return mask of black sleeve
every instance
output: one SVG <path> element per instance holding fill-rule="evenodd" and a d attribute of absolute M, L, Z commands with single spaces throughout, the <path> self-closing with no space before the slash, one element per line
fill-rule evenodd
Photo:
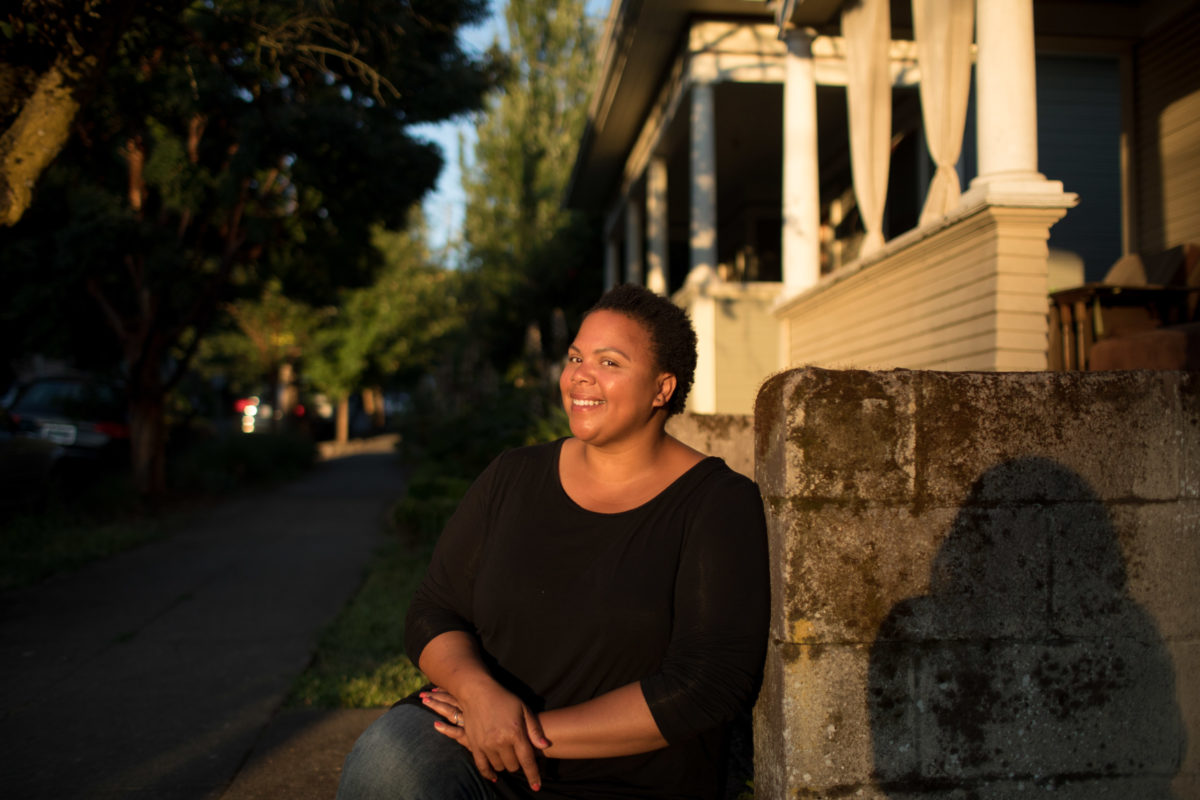
<path fill-rule="evenodd" d="M 477 629 L 472 619 L 473 590 L 480 557 L 487 536 L 491 502 L 501 470 L 502 455 L 493 461 L 471 486 L 442 531 L 425 576 L 416 589 L 408 610 L 405 626 L 405 647 L 410 660 L 416 665 L 425 646 L 435 637 L 448 631 L 459 630 L 474 634 Z"/>
<path fill-rule="evenodd" d="M 689 510 L 688 525 L 675 586 L 672 636 L 660 671 L 640 681 L 643 693 L 663 737 L 672 744 L 730 721 L 753 700 L 760 683 L 768 631 L 769 591 L 766 526 L 761 498 L 755 484 L 739 474 L 726 470 L 718 475 L 720 486 L 705 487 Z"/>

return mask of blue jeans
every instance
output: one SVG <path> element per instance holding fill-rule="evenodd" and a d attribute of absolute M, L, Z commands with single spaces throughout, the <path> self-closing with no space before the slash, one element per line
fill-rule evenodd
<path fill-rule="evenodd" d="M 345 760 L 337 794 L 337 800 L 497 800 L 491 783 L 479 774 L 469 751 L 453 740 L 436 731 L 432 724 L 441 717 L 423 707 L 405 703 L 392 708 L 370 726 L 360 737 Z"/>

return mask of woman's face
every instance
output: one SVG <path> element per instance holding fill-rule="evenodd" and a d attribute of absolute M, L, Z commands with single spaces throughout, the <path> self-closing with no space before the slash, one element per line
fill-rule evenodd
<path fill-rule="evenodd" d="M 590 444 L 604 444 L 644 432 L 658 410 L 666 405 L 675 386 L 675 376 L 660 371 L 655 363 L 648 331 L 631 317 L 610 310 L 599 310 L 587 315 L 570 349 L 559 385 L 573 436 Z"/>

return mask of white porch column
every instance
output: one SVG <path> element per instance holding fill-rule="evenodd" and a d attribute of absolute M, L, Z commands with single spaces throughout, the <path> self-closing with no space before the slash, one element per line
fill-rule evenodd
<path fill-rule="evenodd" d="M 631 197 L 627 199 L 625 211 L 625 283 L 642 285 L 644 280 L 642 211 L 640 205 Z"/>
<path fill-rule="evenodd" d="M 668 230 L 667 185 L 668 174 L 666 160 L 661 156 L 655 156 L 649 161 L 646 183 L 646 203 L 647 265 L 646 286 L 652 291 L 663 296 L 667 294 L 669 285 L 668 266 L 669 234 Z"/>
<path fill-rule="evenodd" d="M 785 66 L 783 151 L 783 203 L 782 270 L 785 296 L 798 293 L 816 284 L 820 276 L 820 228 L 816 90 L 814 65 L 811 47 L 814 33 L 801 29 L 790 29 L 784 34 L 788 50 Z"/>
<path fill-rule="evenodd" d="M 691 171 L 690 264 L 692 272 L 715 274 L 717 265 L 717 232 L 716 157 L 714 87 L 710 81 L 698 81 L 693 83 L 691 90 L 691 115 L 690 119 L 691 145 L 690 159 Z"/>
<path fill-rule="evenodd" d="M 997 201 L 1000 197 L 1062 195 L 1062 184 L 1057 181 L 1048 181 L 1038 172 L 1035 58 L 1032 0 L 976 0 L 976 33 L 977 149 L 979 173 L 964 196 L 964 205 Z"/>
<path fill-rule="evenodd" d="M 619 255 L 618 244 L 611 234 L 605 239 L 604 284 L 604 290 L 606 291 L 617 285 L 618 281 L 619 259 Z"/>
<path fill-rule="evenodd" d="M 1032 0 L 977 0 L 977 78 L 979 180 L 988 181 L 1001 177 L 1022 179 L 1038 176 L 1037 162 L 1036 94 L 1035 59 Z"/>

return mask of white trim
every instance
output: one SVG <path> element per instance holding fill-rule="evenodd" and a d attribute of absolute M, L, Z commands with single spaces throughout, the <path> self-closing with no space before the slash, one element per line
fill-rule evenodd
<path fill-rule="evenodd" d="M 687 400 L 687 410 L 694 413 L 716 413 L 717 388 L 716 359 L 716 342 L 717 332 L 716 303 L 712 297 L 697 294 L 688 307 L 697 337 L 697 362 L 693 386 Z"/>

